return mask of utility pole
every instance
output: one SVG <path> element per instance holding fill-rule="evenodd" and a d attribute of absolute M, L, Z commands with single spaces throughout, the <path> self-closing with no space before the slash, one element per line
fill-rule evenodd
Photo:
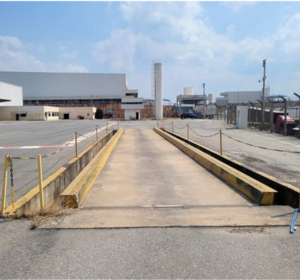
<path fill-rule="evenodd" d="M 205 113 L 206 109 L 206 103 L 205 88 L 205 83 L 203 83 L 203 90 L 204 104 L 203 108 L 204 118 L 205 120 L 206 115 L 206 111 Z"/>
<path fill-rule="evenodd" d="M 264 119 L 265 102 L 265 86 L 266 74 L 265 76 L 266 72 L 266 59 L 264 59 L 263 62 L 263 69 L 264 67 L 263 75 L 263 79 L 262 77 L 263 82 L 262 95 L 262 101 L 261 99 L 262 104 L 261 121 L 261 130 L 263 129 Z"/>

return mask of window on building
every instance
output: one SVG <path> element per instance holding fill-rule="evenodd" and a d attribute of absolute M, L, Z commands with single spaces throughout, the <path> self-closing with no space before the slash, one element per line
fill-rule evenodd
<path fill-rule="evenodd" d="M 20 113 L 20 117 L 27 117 L 27 113 L 23 114 L 25 113 L 21 114 Z"/>

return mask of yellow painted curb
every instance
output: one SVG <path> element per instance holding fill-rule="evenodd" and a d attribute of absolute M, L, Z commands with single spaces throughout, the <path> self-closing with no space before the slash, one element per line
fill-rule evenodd
<path fill-rule="evenodd" d="M 27 193 L 16 201 L 14 207 L 10 205 L 5 209 L 4 214 L 6 216 L 11 216 L 15 215 L 16 211 L 26 204 L 27 203 L 36 196 L 39 195 L 39 185 L 38 185 L 33 188 Z M 44 180 L 43 181 L 43 189 L 47 187 L 47 186 L 64 172 L 67 168 L 65 167 L 61 167 L 56 171 Z M 91 149 L 101 141 L 108 135 L 106 134 L 100 138 L 95 142 L 88 147 L 76 157 L 70 160 L 66 165 L 68 165 L 72 164 L 78 160 L 85 155 L 85 153 Z"/>
<path fill-rule="evenodd" d="M 94 163 L 83 176 L 76 185 L 70 185 L 61 195 L 61 197 L 64 202 L 65 206 L 69 207 L 76 208 L 81 204 L 92 187 L 98 176 L 101 171 L 105 165 L 117 143 L 122 134 L 124 130 L 120 128 L 117 133 L 113 137 L 101 150 L 99 156 Z"/>
<path fill-rule="evenodd" d="M 201 151 L 165 132 L 157 128 L 153 128 L 157 133 L 170 142 L 205 168 L 224 181 L 241 192 L 254 201 L 258 204 L 263 205 L 270 205 L 274 204 L 274 199 L 277 192 L 271 188 L 233 168 L 224 163 Z"/>

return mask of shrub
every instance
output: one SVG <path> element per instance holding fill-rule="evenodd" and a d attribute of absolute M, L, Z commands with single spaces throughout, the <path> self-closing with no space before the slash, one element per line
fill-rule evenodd
<path fill-rule="evenodd" d="M 98 119 L 103 119 L 103 111 L 101 109 L 97 109 L 95 114 L 95 118 Z"/>

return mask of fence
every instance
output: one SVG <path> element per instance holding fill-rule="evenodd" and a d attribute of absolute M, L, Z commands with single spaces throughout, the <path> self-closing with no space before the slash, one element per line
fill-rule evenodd
<path fill-rule="evenodd" d="M 74 146 L 74 153 L 77 159 L 78 158 L 79 150 L 83 150 L 87 144 L 91 144 L 90 145 L 98 141 L 98 140 L 102 131 L 106 135 L 114 129 L 114 125 L 117 125 L 117 129 L 119 129 L 119 123 L 115 122 L 109 124 L 107 122 L 106 126 L 101 128 L 97 126 L 92 132 L 85 134 L 81 134 L 75 131 L 75 134 L 70 141 L 67 141 L 64 146 L 54 152 L 47 154 L 43 155 L 39 154 L 35 157 L 15 156 L 4 155 L 3 180 L 2 198 L 1 209 L 1 215 L 3 216 L 6 208 L 7 194 L 7 190 L 8 172 L 9 170 L 10 184 L 10 188 L 11 204 L 12 208 L 15 208 L 15 190 L 14 173 L 15 169 L 14 164 L 15 161 L 28 161 L 35 160 L 37 161 L 38 173 L 37 179 L 38 179 L 40 199 L 40 209 L 43 210 L 44 209 L 43 180 L 42 159 L 46 158 L 51 157 L 61 152 L 68 147 Z M 86 142 L 79 149 L 79 142 Z M 92 141 L 83 141 L 88 139 L 92 139 Z"/>
<path fill-rule="evenodd" d="M 202 138 L 208 138 L 213 137 L 219 135 L 220 139 L 219 137 L 220 155 L 224 154 L 223 153 L 223 136 L 224 136 L 233 141 L 239 142 L 239 143 L 253 147 L 266 150 L 278 152 L 287 153 L 300 154 L 300 151 L 296 151 L 279 149 L 275 149 L 256 145 L 240 140 L 225 133 L 220 130 L 218 132 L 208 135 L 203 135 L 198 133 L 187 124 L 181 127 L 177 127 L 173 122 L 166 123 L 162 120 L 162 126 L 159 125 L 159 120 L 157 123 L 157 127 L 165 129 L 170 128 L 171 133 L 174 133 L 174 128 L 179 129 L 177 130 L 182 130 L 186 129 L 186 139 L 190 141 L 190 132 L 191 132 L 195 135 Z"/>

